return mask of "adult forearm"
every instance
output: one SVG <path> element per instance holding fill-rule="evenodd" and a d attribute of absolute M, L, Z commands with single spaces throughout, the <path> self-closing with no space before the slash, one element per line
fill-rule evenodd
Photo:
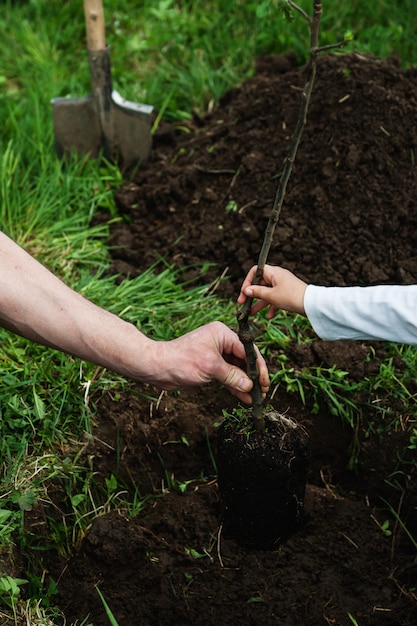
<path fill-rule="evenodd" d="M 0 322 L 2 326 L 35 342 L 58 349 L 75 356 L 109 368 L 124 375 L 142 380 L 151 375 L 154 368 L 152 350 L 155 343 L 138 331 L 135 327 L 109 312 L 102 309 L 72 290 L 49 271 L 3 234 L 0 233 Z"/>
<path fill-rule="evenodd" d="M 250 403 L 250 394 L 253 384 L 246 372 L 245 350 L 236 333 L 218 321 L 205 325 L 172 341 L 154 341 L 145 336 L 131 324 L 97 306 L 69 288 L 63 282 L 7 237 L 0 232 L 0 324 L 10 330 L 38 343 L 49 346 L 105 367 L 133 379 L 149 383 L 164 389 L 174 389 L 184 386 L 199 385 L 215 380 L 224 385 L 243 402 Z M 266 394 L 269 384 L 269 379 L 265 361 L 258 352 L 258 361 L 262 391 Z"/>

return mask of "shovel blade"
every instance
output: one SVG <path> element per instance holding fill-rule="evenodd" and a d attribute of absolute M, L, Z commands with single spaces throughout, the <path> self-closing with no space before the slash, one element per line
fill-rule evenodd
<path fill-rule="evenodd" d="M 87 154 L 95 157 L 99 154 L 101 147 L 101 134 L 94 101 L 92 95 L 84 98 L 54 98 L 52 101 L 52 108 L 56 150 L 59 157 L 62 157 L 73 152 L 80 154 Z"/>
<path fill-rule="evenodd" d="M 71 153 L 96 157 L 104 153 L 105 157 L 118 162 L 125 168 L 132 167 L 141 162 L 145 162 L 149 157 L 152 145 L 151 122 L 152 106 L 135 103 L 124 100 L 117 91 L 112 91 L 111 128 L 112 137 L 104 136 L 93 95 L 82 98 L 56 98 L 52 100 L 52 109 L 56 148 L 59 158 Z M 111 154 L 106 153 L 106 148 L 112 146 Z"/>
<path fill-rule="evenodd" d="M 112 92 L 112 109 L 114 128 L 114 143 L 116 151 L 120 157 L 124 166 L 129 167 L 136 165 L 140 162 L 146 162 L 150 155 L 152 144 L 151 126 L 153 106 L 128 101 L 122 98 L 118 92 L 114 90 Z"/>

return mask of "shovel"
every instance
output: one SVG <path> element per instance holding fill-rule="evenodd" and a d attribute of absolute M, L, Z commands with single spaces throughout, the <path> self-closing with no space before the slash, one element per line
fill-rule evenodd
<path fill-rule="evenodd" d="M 110 55 L 105 42 L 104 14 L 102 0 L 84 0 L 84 8 L 86 24 L 89 65 L 92 84 L 92 94 L 82 98 L 53 98 L 52 103 L 53 120 L 57 153 L 61 157 L 72 152 L 98 157 L 101 153 L 106 159 L 119 163 L 125 168 L 132 167 L 148 159 L 152 145 L 151 130 L 151 120 L 153 106 L 126 101 L 112 87 Z"/>

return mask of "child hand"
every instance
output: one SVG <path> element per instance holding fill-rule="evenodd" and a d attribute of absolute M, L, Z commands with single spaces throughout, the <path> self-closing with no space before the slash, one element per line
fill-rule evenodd
<path fill-rule="evenodd" d="M 242 285 L 240 294 L 237 300 L 238 304 L 244 304 L 248 297 L 258 299 L 251 309 L 251 314 L 255 314 L 263 308 L 268 307 L 267 319 L 271 319 L 275 315 L 278 309 L 283 309 L 288 311 L 305 315 L 304 304 L 304 294 L 307 287 L 307 284 L 286 269 L 276 266 L 265 265 L 263 273 L 263 277 L 259 285 L 252 285 L 257 267 L 255 266 L 249 271 Z"/>

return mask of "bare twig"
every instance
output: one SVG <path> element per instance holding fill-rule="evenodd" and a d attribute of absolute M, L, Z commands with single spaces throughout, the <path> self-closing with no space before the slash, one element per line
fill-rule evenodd
<path fill-rule="evenodd" d="M 307 14 L 291 0 L 288 0 L 288 4 L 302 15 L 307 21 L 310 27 L 310 50 L 308 66 L 308 80 L 302 91 L 299 115 L 287 157 L 286 157 L 282 173 L 267 226 L 261 250 L 259 255 L 257 268 L 253 284 L 259 284 L 261 280 L 273 238 L 274 233 L 281 211 L 286 191 L 288 181 L 290 177 L 301 137 L 305 125 L 312 91 L 316 74 L 317 56 L 320 50 L 318 46 L 319 28 L 322 11 L 322 0 L 314 0 L 313 16 L 311 17 Z M 248 374 L 254 384 L 252 400 L 253 404 L 253 416 L 256 429 L 262 432 L 265 427 L 262 408 L 263 401 L 259 381 L 259 373 L 256 361 L 256 354 L 253 341 L 254 337 L 249 324 L 249 317 L 253 299 L 249 297 L 237 315 L 239 326 L 239 336 L 245 348 L 248 364 Z"/>
<path fill-rule="evenodd" d="M 312 18 L 299 6 L 294 2 L 291 0 L 287 0 L 289 6 L 295 10 L 300 13 L 310 26 L 311 28 L 312 22 Z"/>

